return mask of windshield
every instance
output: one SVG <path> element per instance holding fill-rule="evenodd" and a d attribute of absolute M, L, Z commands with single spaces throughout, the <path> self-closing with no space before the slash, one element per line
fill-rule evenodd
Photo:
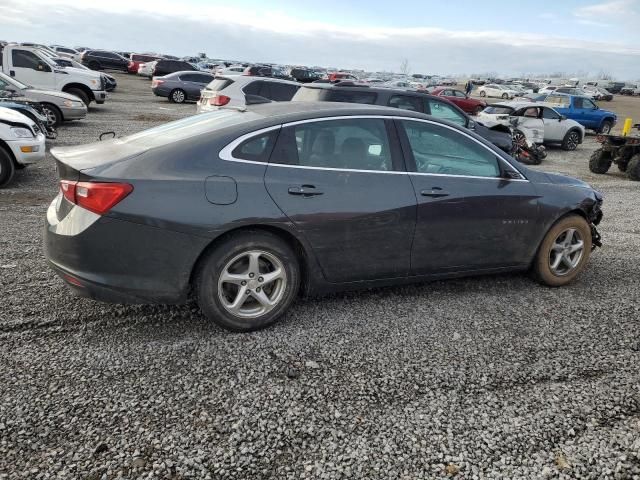
<path fill-rule="evenodd" d="M 491 114 L 511 114 L 514 110 L 514 109 L 510 107 L 497 105 L 492 105 L 494 106 L 489 106 L 484 109 L 484 113 Z"/>
<path fill-rule="evenodd" d="M 0 80 L 1 80 L 9 84 L 14 86 L 19 89 L 24 89 L 31 88 L 30 86 L 19 81 L 4 74 L 5 73 L 0 73 Z"/>

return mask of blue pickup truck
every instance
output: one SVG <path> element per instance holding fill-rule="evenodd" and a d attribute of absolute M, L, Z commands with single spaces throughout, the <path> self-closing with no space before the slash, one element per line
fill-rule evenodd
<path fill-rule="evenodd" d="M 590 99 L 583 96 L 564 94 L 558 93 L 547 96 L 544 102 L 552 105 L 556 111 L 565 117 L 576 121 L 588 129 L 594 130 L 598 133 L 609 134 L 611 130 L 616 123 L 617 117 L 615 113 L 607 110 L 601 109 Z"/>

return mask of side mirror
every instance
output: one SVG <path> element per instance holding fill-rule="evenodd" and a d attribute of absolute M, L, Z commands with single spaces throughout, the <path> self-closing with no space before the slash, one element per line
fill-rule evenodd
<path fill-rule="evenodd" d="M 559 122 L 561 122 L 567 119 L 567 117 L 563 115 L 562 114 L 559 118 Z"/>
<path fill-rule="evenodd" d="M 474 120 L 470 119 L 469 120 L 467 126 L 467 128 L 471 130 L 475 130 L 476 124 Z"/>
<path fill-rule="evenodd" d="M 38 71 L 45 72 L 50 72 L 51 70 L 47 65 L 41 62 L 39 62 L 37 66 Z"/>

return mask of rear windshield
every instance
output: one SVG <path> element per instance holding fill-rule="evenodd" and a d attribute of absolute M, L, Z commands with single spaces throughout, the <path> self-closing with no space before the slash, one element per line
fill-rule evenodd
<path fill-rule="evenodd" d="M 205 88 L 206 90 L 213 91 L 220 91 L 227 87 L 233 83 L 234 83 L 233 80 L 224 78 L 216 78 L 208 84 Z"/>
<path fill-rule="evenodd" d="M 509 107 L 503 106 L 489 106 L 484 109 L 484 113 L 491 114 L 511 114 L 514 110 L 515 109 Z"/>
<path fill-rule="evenodd" d="M 210 112 L 189 117 L 153 128 L 116 140 L 116 143 L 122 143 L 145 148 L 151 148 L 168 144 L 208 132 L 247 122 L 256 119 L 263 118 L 259 115 L 252 112 L 240 112 L 233 110 L 217 110 L 219 111 Z M 211 128 L 214 123 L 216 128 Z"/>
<path fill-rule="evenodd" d="M 143 55 L 132 55 L 131 57 L 132 61 L 147 62 L 151 61 L 156 60 L 156 57 L 149 56 Z"/>

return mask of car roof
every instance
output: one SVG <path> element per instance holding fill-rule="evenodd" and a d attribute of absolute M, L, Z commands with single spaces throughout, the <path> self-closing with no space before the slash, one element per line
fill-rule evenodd
<path fill-rule="evenodd" d="M 271 77 L 266 77 L 243 75 L 216 75 L 214 80 L 222 79 L 223 80 L 228 80 L 238 84 L 239 85 L 247 84 L 256 81 L 266 81 L 273 82 L 282 83 L 290 85 L 302 86 L 303 84 L 295 81 L 282 79 Z"/>

